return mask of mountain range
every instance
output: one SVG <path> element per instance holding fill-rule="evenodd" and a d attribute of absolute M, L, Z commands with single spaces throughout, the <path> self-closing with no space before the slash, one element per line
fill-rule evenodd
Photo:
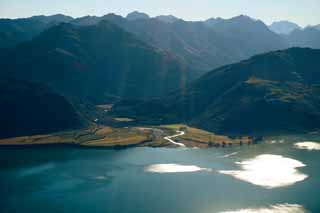
<path fill-rule="evenodd" d="M 199 75 L 203 74 L 212 69 L 224 65 L 241 61 L 255 55 L 275 50 L 298 46 L 303 47 L 318 48 L 319 38 L 320 31 L 309 32 L 309 30 L 305 29 L 294 28 L 295 24 L 288 22 L 278 22 L 268 26 L 262 22 L 243 15 L 238 16 L 230 19 L 212 18 L 205 21 L 186 21 L 170 15 L 164 16 L 159 16 L 152 18 L 146 14 L 135 11 L 129 14 L 126 18 L 113 14 L 109 14 L 101 17 L 93 16 L 86 16 L 78 18 L 74 18 L 60 14 L 52 16 L 39 16 L 23 19 L 0 19 L 0 43 L 0 48 L 6 48 L 31 39 L 52 26 L 63 22 L 82 26 L 95 25 L 101 21 L 106 20 L 135 35 L 138 39 L 143 41 L 149 45 L 170 53 L 174 55 L 181 63 L 193 70 Z M 290 34 L 276 30 L 282 27 L 290 30 Z M 317 29 L 315 25 L 312 29 Z"/>
<path fill-rule="evenodd" d="M 50 28 L 42 33 L 31 41 L 21 44 L 7 52 L 0 64 L 2 68 L 2 74 L 13 78 L 30 81 L 41 82 L 46 84 L 64 95 L 77 97 L 95 102 L 100 100 L 107 101 L 109 97 L 131 98 L 138 97 L 143 98 L 160 96 L 193 79 L 192 72 L 188 70 L 175 59 L 171 54 L 150 46 L 139 40 L 135 36 L 108 22 L 104 21 L 96 25 L 84 26 L 77 26 L 65 23 Z"/>
<path fill-rule="evenodd" d="M 171 16 L 172 21 L 163 21 L 163 16 L 151 18 L 144 14 L 135 12 L 127 16 L 136 18 L 125 18 L 113 14 L 109 14 L 100 18 L 94 17 L 89 17 L 71 22 L 76 25 L 88 25 L 95 24 L 102 20 L 107 20 L 119 26 L 150 45 L 172 53 L 184 64 L 201 74 L 213 68 L 223 65 L 240 61 L 256 54 L 266 52 L 277 49 L 282 49 L 288 47 L 284 38 L 270 31 L 266 25 L 259 21 L 252 20 L 251 18 L 244 16 L 240 16 L 227 20 L 223 20 L 215 25 L 210 25 L 206 22 L 188 22 Z"/>
<path fill-rule="evenodd" d="M 2 122 L 3 126 L 0 137 L 9 137 L 18 135 L 46 133 L 84 126 L 96 119 L 96 105 L 113 105 L 111 115 L 133 117 L 138 121 L 176 122 L 180 122 L 219 133 L 236 134 L 259 132 L 292 131 L 306 131 L 317 130 L 319 121 L 319 94 L 319 50 L 298 47 L 306 47 L 319 48 L 320 31 L 316 27 L 296 28 L 289 33 L 276 33 L 262 22 L 243 15 L 229 19 L 213 18 L 204 21 L 190 22 L 171 16 L 159 16 L 152 18 L 145 14 L 134 11 L 125 18 L 114 14 L 109 14 L 101 17 L 87 16 L 75 19 L 61 14 L 52 16 L 38 16 L 22 19 L 0 19 L 0 76 L 2 80 L 0 87 L 1 95 L 0 101 Z"/>

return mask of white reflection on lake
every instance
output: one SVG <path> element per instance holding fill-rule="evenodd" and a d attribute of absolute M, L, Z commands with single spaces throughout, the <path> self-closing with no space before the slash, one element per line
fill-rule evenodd
<path fill-rule="evenodd" d="M 303 206 L 294 204 L 279 204 L 275 205 L 272 205 L 266 208 L 256 208 L 258 209 L 253 208 L 236 210 L 237 211 L 230 211 L 220 212 L 223 213 L 303 213 L 307 212 L 304 208 Z"/>
<path fill-rule="evenodd" d="M 96 176 L 95 179 L 98 180 L 106 180 L 108 178 L 105 176 Z"/>
<path fill-rule="evenodd" d="M 225 170 L 219 171 L 220 173 L 233 176 L 233 177 L 268 189 L 273 188 L 287 186 L 291 185 L 297 182 L 302 181 L 308 177 L 308 176 L 299 172 L 296 168 L 302 167 L 306 166 L 302 162 L 292 159 L 288 158 L 278 155 L 267 154 L 263 154 L 251 159 L 246 160 L 241 162 L 235 162 L 241 166 L 242 170 Z"/>
<path fill-rule="evenodd" d="M 310 141 L 307 141 L 303 142 L 295 143 L 294 146 L 299 149 L 312 150 L 320 150 L 320 143 L 318 143 Z"/>
<path fill-rule="evenodd" d="M 171 164 L 152 164 L 154 165 L 147 166 L 145 169 L 145 171 L 155 173 L 173 173 L 190 172 L 209 171 L 211 171 L 211 169 L 205 168 L 201 168 L 197 166 L 193 165 L 189 165 Z"/>
<path fill-rule="evenodd" d="M 235 152 L 221 156 L 221 158 L 227 158 L 238 154 L 240 152 Z"/>
<path fill-rule="evenodd" d="M 266 141 L 266 143 L 271 144 L 278 144 L 276 143 L 282 144 L 286 142 L 282 139 L 280 140 L 274 140 Z"/>

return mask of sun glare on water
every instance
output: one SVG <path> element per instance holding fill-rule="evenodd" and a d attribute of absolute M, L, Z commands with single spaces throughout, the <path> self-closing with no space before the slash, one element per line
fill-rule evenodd
<path fill-rule="evenodd" d="M 206 171 L 210 171 L 212 170 L 207 168 L 203 168 L 193 165 L 189 165 L 171 164 L 154 164 L 147 167 L 146 167 L 145 171 L 153 173 L 180 173 L 193 172 Z"/>
<path fill-rule="evenodd" d="M 312 150 L 320 150 L 320 143 L 312 142 L 310 141 L 307 141 L 303 142 L 295 143 L 294 146 L 299 149 Z"/>
<path fill-rule="evenodd" d="M 303 213 L 307 212 L 304 208 L 303 206 L 294 204 L 279 204 L 275 205 L 272 205 L 266 208 L 254 208 L 242 209 L 233 211 L 229 211 L 221 212 L 222 213 Z"/>
<path fill-rule="evenodd" d="M 265 155 L 260 155 L 252 159 L 250 159 L 240 162 L 236 163 L 241 166 L 241 170 L 223 170 L 219 171 L 220 173 L 232 176 L 232 177 L 266 188 L 274 188 L 287 186 L 292 185 L 307 178 L 308 176 L 299 172 L 296 168 L 302 167 L 306 166 L 301 162 L 293 159 L 287 158 L 279 155 L 263 154 Z"/>

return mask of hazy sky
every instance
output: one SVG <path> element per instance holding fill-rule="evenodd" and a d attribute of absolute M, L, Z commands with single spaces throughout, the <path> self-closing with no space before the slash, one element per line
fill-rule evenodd
<path fill-rule="evenodd" d="M 242 14 L 248 15 L 254 18 L 263 20 L 268 24 L 276 20 L 289 20 L 297 23 L 303 26 L 310 25 L 320 24 L 320 0 L 0 0 L 0 17 L 7 18 L 25 17 L 42 14 L 49 15 L 61 13 L 77 17 L 87 15 L 95 15 L 100 16 L 112 12 L 123 16 L 132 11 L 136 10 L 145 12 L 152 16 L 163 14 L 172 14 L 187 20 L 203 20 L 212 17 L 219 17 L 228 18 Z"/>

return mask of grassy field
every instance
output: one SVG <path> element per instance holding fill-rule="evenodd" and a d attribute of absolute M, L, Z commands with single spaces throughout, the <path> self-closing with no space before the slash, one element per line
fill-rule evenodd
<path fill-rule="evenodd" d="M 85 142 L 81 143 L 82 146 L 102 146 L 106 147 L 119 146 L 131 146 L 138 145 L 144 142 L 148 142 L 150 132 L 144 131 L 140 131 L 136 129 L 123 128 L 119 128 L 117 129 L 113 129 L 110 131 L 104 132 L 103 130 L 99 131 L 99 135 L 103 137 L 95 140 L 88 140 Z"/>
<path fill-rule="evenodd" d="M 171 125 L 164 125 L 160 127 L 165 128 L 172 130 L 176 130 L 174 131 L 180 130 L 185 132 L 185 134 L 176 139 L 178 141 L 187 145 L 188 146 L 204 147 L 215 146 L 229 146 L 234 145 L 247 144 L 252 143 L 252 139 L 250 137 L 244 136 L 235 138 L 231 138 L 227 136 L 217 135 L 213 133 L 203 130 L 187 126 L 188 125 L 178 124 L 175 124 Z"/>
<path fill-rule="evenodd" d="M 150 127 L 146 128 L 142 127 L 136 127 L 114 128 L 106 126 L 93 126 L 87 129 L 83 129 L 72 131 L 60 132 L 53 134 L 28 136 L 5 139 L 0 139 L 0 145 L 33 145 L 56 144 L 70 144 L 88 147 L 121 147 L 144 146 L 155 147 L 174 146 L 173 144 L 164 139 L 164 137 L 176 134 L 176 130 L 185 131 L 184 135 L 174 138 L 178 142 L 183 143 L 188 147 L 208 147 L 212 146 L 221 147 L 230 146 L 236 144 L 247 144 L 252 142 L 252 139 L 248 137 L 230 138 L 226 136 L 216 135 L 216 134 L 199 129 L 190 127 L 182 124 L 173 124 L 171 125 L 163 125 Z"/>
<path fill-rule="evenodd" d="M 130 122 L 134 121 L 134 119 L 128 118 L 123 118 L 117 117 L 119 118 L 114 118 L 112 119 L 118 122 Z"/>
<path fill-rule="evenodd" d="M 92 127 L 92 128 L 73 131 L 57 133 L 53 134 L 45 135 L 40 135 L 20 137 L 5 139 L 0 139 L 0 145 L 30 145 L 53 144 L 71 144 L 83 146 L 98 146 L 105 147 L 122 146 L 137 145 L 144 142 L 148 140 L 151 131 L 140 130 L 133 128 L 114 128 L 102 126 Z"/>

